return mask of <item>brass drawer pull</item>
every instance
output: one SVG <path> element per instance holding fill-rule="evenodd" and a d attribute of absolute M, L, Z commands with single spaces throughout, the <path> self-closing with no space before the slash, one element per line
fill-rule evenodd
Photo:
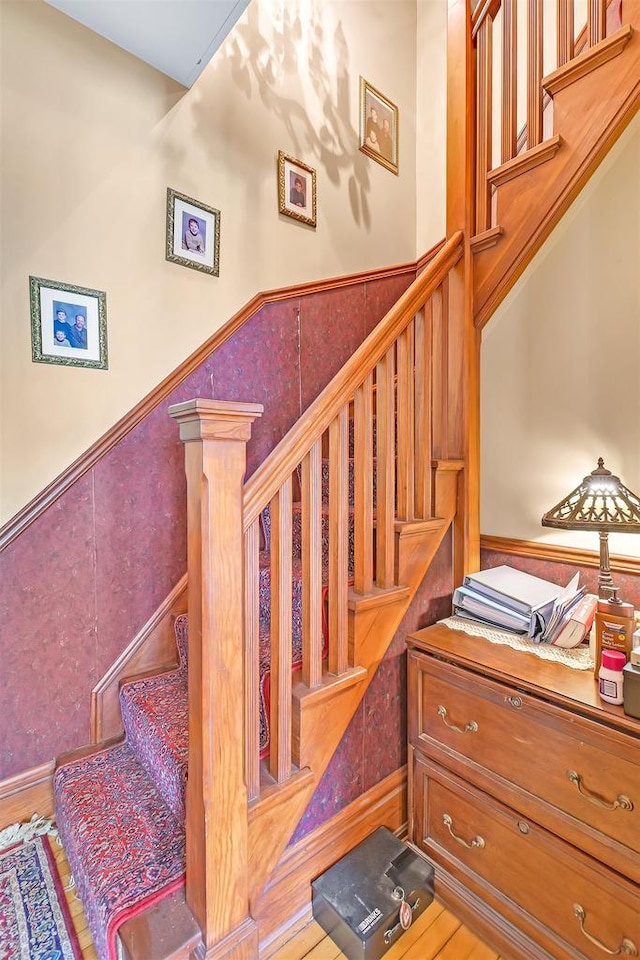
<path fill-rule="evenodd" d="M 477 848 L 481 849 L 485 847 L 485 840 L 480 836 L 473 837 L 471 841 L 467 841 L 453 833 L 452 825 L 453 821 L 449 814 L 445 813 L 442 817 L 443 822 L 453 839 L 460 844 L 469 849 Z"/>
<path fill-rule="evenodd" d="M 634 808 L 634 804 L 629 798 L 624 795 L 620 795 L 612 802 L 608 802 L 597 795 L 586 790 L 583 785 L 583 781 L 580 774 L 572 770 L 567 770 L 567 776 L 570 782 L 575 784 L 580 794 L 591 803 L 609 810 L 614 810 L 618 808 L 631 812 Z"/>
<path fill-rule="evenodd" d="M 578 919 L 581 931 L 588 940 L 608 955 L 615 956 L 623 954 L 630 956 L 637 956 L 638 952 L 634 942 L 627 938 L 623 938 L 618 949 L 611 949 L 607 947 L 599 940 L 585 930 L 584 925 L 586 918 L 586 912 L 580 904 L 573 904 L 574 916 Z"/>
<path fill-rule="evenodd" d="M 474 733 L 478 731 L 478 724 L 474 721 L 469 721 L 464 728 L 455 725 L 447 720 L 447 711 L 445 707 L 440 704 L 437 708 L 438 715 L 442 718 L 443 722 L 448 729 L 458 733 Z"/>
<path fill-rule="evenodd" d="M 509 705 L 516 709 L 521 709 L 523 705 L 523 701 L 521 697 L 517 696 L 510 696 L 505 699 Z"/>

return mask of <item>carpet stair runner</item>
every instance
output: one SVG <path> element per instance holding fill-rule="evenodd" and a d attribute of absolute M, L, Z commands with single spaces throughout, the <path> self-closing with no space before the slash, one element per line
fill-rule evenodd
<path fill-rule="evenodd" d="M 55 773 L 54 784 L 57 823 L 100 960 L 116 960 L 116 932 L 122 923 L 185 883 L 185 794 L 188 754 L 188 707 L 187 680 L 188 616 L 176 617 L 175 628 L 179 665 L 174 671 L 124 683 L 119 694 L 126 740 L 116 746 L 61 764 Z M 260 757 L 269 752 L 268 712 L 270 653 L 270 513 L 267 507 L 262 516 L 264 548 L 259 556 L 260 662 Z M 296 670 L 302 657 L 301 523 L 300 504 L 293 506 L 292 665 Z M 323 567 L 326 573 L 328 558 L 328 461 L 322 463 L 323 517 Z M 353 512 L 350 508 L 349 569 L 353 559 Z M 349 503 L 353 502 L 352 460 L 350 464 Z"/>
<path fill-rule="evenodd" d="M 184 792 L 188 748 L 186 678 L 187 616 L 176 618 L 176 638 L 180 662 L 176 671 L 124 684 L 119 695 L 127 739 L 121 744 L 59 766 L 53 779 L 57 824 L 100 960 L 116 960 L 115 937 L 120 924 L 183 884 L 185 868 L 185 837 Z"/>

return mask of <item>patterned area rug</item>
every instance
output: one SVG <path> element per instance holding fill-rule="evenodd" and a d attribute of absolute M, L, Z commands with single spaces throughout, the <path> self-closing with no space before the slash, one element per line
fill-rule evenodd
<path fill-rule="evenodd" d="M 22 842 L 0 851 L 0 960 L 81 960 L 82 954 L 57 869 L 50 836 L 36 836 L 33 840 Z"/>

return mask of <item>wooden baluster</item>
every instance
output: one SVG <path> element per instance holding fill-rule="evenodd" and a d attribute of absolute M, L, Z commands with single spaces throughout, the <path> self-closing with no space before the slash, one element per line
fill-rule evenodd
<path fill-rule="evenodd" d="M 527 75 L 527 144 L 528 150 L 541 143 L 543 138 L 543 94 L 542 83 L 543 61 L 543 0 L 528 0 Z"/>
<path fill-rule="evenodd" d="M 397 518 L 403 520 L 412 520 L 415 516 L 415 493 L 414 470 L 415 457 L 414 442 L 414 324 L 412 320 L 397 340 L 397 384 L 396 388 L 397 404 Z"/>
<path fill-rule="evenodd" d="M 329 428 L 329 655 L 329 672 L 336 674 L 344 673 L 348 665 L 348 562 L 349 540 L 348 479 L 347 457 L 348 449 L 348 407 L 344 406 Z"/>
<path fill-rule="evenodd" d="M 302 633 L 302 681 L 310 688 L 318 686 L 322 676 L 322 527 L 321 504 L 321 469 L 322 439 L 316 441 L 302 463 L 302 598 L 303 610 Z"/>
<path fill-rule="evenodd" d="M 432 355 L 431 340 L 431 318 L 432 306 L 430 298 L 423 310 L 419 311 L 415 319 L 415 510 L 417 519 L 426 519 L 432 516 L 432 479 L 431 463 L 432 455 L 431 416 L 431 359 Z"/>
<path fill-rule="evenodd" d="M 260 783 L 259 754 L 259 562 L 259 521 L 255 520 L 245 532 L 245 681 L 246 688 L 245 711 L 246 759 L 245 764 L 248 799 L 253 800 L 259 796 Z"/>
<path fill-rule="evenodd" d="M 270 748 L 269 765 L 271 774 L 277 782 L 282 782 L 291 776 L 291 676 L 292 654 L 292 481 L 289 477 L 271 502 L 271 635 L 270 690 Z"/>
<path fill-rule="evenodd" d="M 263 412 L 260 405 L 197 399 L 172 406 L 168 412 L 180 423 L 180 435 L 185 444 L 187 499 L 189 647 L 188 676 L 189 702 L 189 774 L 186 790 L 186 899 L 203 935 L 202 957 L 208 957 L 217 943 L 226 937 L 230 947 L 242 943 L 243 957 L 257 957 L 257 926 L 249 914 L 248 887 L 248 814 L 245 775 L 245 749 L 244 608 L 242 484 L 246 466 L 246 447 L 253 420 Z M 211 682 L 223 675 L 224 684 Z"/>
<path fill-rule="evenodd" d="M 372 375 L 369 374 L 360 388 L 356 391 L 354 399 L 354 587 L 355 593 L 366 594 L 371 592 L 373 585 L 373 482 Z"/>
<path fill-rule="evenodd" d="M 557 63 L 558 67 L 562 66 L 573 59 L 575 51 L 574 20 L 574 0 L 557 0 Z"/>
<path fill-rule="evenodd" d="M 391 347 L 376 367 L 376 465 L 377 487 L 376 528 L 376 583 L 378 587 L 386 589 L 394 585 L 395 540 L 395 439 L 394 406 L 394 347 Z"/>
<path fill-rule="evenodd" d="M 431 358 L 432 380 L 432 392 L 433 456 L 437 459 L 447 459 L 449 452 L 448 423 L 448 406 L 447 402 L 448 392 L 448 318 L 446 281 L 435 290 L 431 298 L 432 312 L 432 354 Z"/>
<path fill-rule="evenodd" d="M 476 36 L 477 76 L 476 103 L 477 132 L 476 167 L 476 233 L 482 233 L 490 227 L 491 216 L 487 175 L 492 168 L 492 129 L 493 125 L 492 82 L 493 52 L 491 16 L 486 15 L 480 25 Z"/>
<path fill-rule="evenodd" d="M 503 0 L 502 8 L 502 110 L 501 133 L 501 159 L 503 164 L 517 155 L 517 0 Z"/>
<path fill-rule="evenodd" d="M 604 39 L 606 32 L 606 11 L 605 0 L 588 0 L 588 30 L 589 46 L 591 47 Z"/>

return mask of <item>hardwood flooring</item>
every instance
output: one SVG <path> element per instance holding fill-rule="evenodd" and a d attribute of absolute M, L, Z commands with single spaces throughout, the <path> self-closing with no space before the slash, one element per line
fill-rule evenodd
<path fill-rule="evenodd" d="M 439 903 L 433 902 L 421 916 L 384 955 L 384 960 L 500 960 L 498 954 L 482 942 Z M 317 923 L 313 920 L 296 936 L 271 956 L 271 960 L 346 960 L 345 956 Z"/>
<path fill-rule="evenodd" d="M 439 903 L 435 901 L 384 956 L 384 960 L 501 960 L 497 953 L 482 942 Z M 317 923 L 312 921 L 273 954 L 269 960 L 346 960 L 345 956 Z M 98 960 L 81 903 L 72 887 L 65 894 L 73 917 L 82 951 L 83 960 Z M 67 887 L 70 880 L 70 868 L 63 848 L 58 848 L 55 855 L 63 885 Z"/>
<path fill-rule="evenodd" d="M 64 849 L 54 843 L 52 847 L 60 877 L 65 890 L 65 894 L 81 948 L 83 960 L 97 960 L 97 956 L 82 905 L 74 887 L 69 887 L 71 876 L 69 864 Z"/>

